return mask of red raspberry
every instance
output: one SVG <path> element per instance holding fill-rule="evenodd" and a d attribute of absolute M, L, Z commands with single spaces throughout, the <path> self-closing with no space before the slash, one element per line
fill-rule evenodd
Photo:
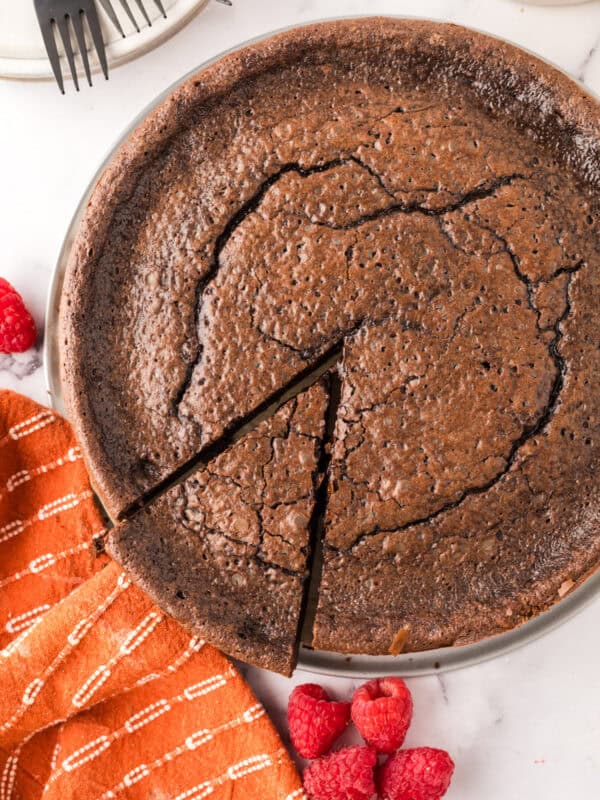
<path fill-rule="evenodd" d="M 376 751 L 372 748 L 364 746 L 353 746 L 334 752 L 314 762 L 304 770 L 304 787 L 309 796 L 310 800 L 370 800 L 376 793 L 374 778 L 374 770 L 377 760 Z"/>
<path fill-rule="evenodd" d="M 35 342 L 37 334 L 33 318 L 25 306 L 21 297 L 6 279 L 0 278 L 0 353 L 13 353 L 22 352 L 30 348 Z"/>
<path fill-rule="evenodd" d="M 427 747 L 423 747 L 400 751 L 388 759 L 379 771 L 378 780 L 380 796 L 385 800 L 439 800 L 448 790 L 454 770 L 454 763 L 446 751 Z"/>
<path fill-rule="evenodd" d="M 298 753 L 305 758 L 315 758 L 324 754 L 346 727 L 350 718 L 350 703 L 330 701 L 327 692 L 318 684 L 305 684 L 296 687 L 291 693 L 288 704 L 287 717 L 291 741 Z"/>
<path fill-rule="evenodd" d="M 389 754 L 395 751 L 403 742 L 412 718 L 413 706 L 411 694 L 403 680 L 395 677 L 385 677 L 372 680 L 362 685 L 354 694 L 351 711 L 352 719 L 365 741 L 379 752 Z"/>

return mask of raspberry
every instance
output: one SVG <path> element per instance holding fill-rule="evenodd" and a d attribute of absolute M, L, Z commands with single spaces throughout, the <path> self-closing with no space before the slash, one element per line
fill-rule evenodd
<path fill-rule="evenodd" d="M 378 782 L 380 795 L 383 800 L 439 800 L 448 790 L 454 770 L 454 764 L 447 752 L 434 748 L 423 747 L 400 751 L 388 759 L 379 771 Z"/>
<path fill-rule="evenodd" d="M 353 746 L 338 751 L 319 759 L 306 768 L 304 772 L 304 787 L 309 796 L 310 800 L 370 800 L 376 793 L 374 778 L 374 770 L 377 760 L 376 751 L 372 748 L 364 746 Z"/>
<path fill-rule="evenodd" d="M 0 278 L 0 352 L 7 353 L 13 353 L 22 352 L 30 348 L 36 342 L 36 329 L 32 316 L 26 308 L 21 297 L 6 279 Z"/>
<path fill-rule="evenodd" d="M 350 703 L 330 701 L 327 692 L 318 684 L 305 684 L 296 687 L 291 693 L 288 704 L 287 717 L 291 740 L 294 747 L 303 758 L 315 758 L 324 754 L 347 726 L 350 716 Z"/>
<path fill-rule="evenodd" d="M 354 694 L 351 711 L 352 719 L 365 741 L 379 752 L 389 754 L 395 751 L 403 742 L 412 718 L 413 706 L 411 694 L 402 678 L 386 677 L 372 680 L 362 685 Z"/>

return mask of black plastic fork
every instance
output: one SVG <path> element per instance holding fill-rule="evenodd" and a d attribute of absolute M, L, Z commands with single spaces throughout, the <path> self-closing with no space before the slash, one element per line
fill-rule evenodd
<path fill-rule="evenodd" d="M 103 74 L 108 80 L 108 69 L 105 48 L 94 0 L 33 0 L 49 60 L 60 91 L 64 94 L 64 84 L 56 41 L 56 28 L 60 35 L 75 88 L 79 92 L 79 84 L 71 35 L 72 27 L 88 82 L 92 86 L 90 66 L 84 30 L 84 19 L 87 23 Z M 112 4 L 111 0 L 99 0 L 106 14 L 121 36 L 125 37 L 124 31 Z M 138 33 L 140 29 L 127 0 L 119 0 L 123 10 Z M 152 24 L 142 0 L 134 0 L 148 27 Z M 153 0 L 164 19 L 166 15 L 162 0 Z M 218 2 L 231 6 L 233 0 L 218 0 Z"/>
<path fill-rule="evenodd" d="M 105 49 L 96 8 L 93 0 L 34 0 L 35 7 L 44 42 L 51 66 L 60 91 L 64 94 L 64 84 L 56 39 L 56 28 L 61 39 L 75 88 L 79 92 L 79 84 L 71 36 L 73 30 L 89 86 L 92 85 L 91 73 L 84 29 L 84 20 L 87 25 L 104 76 L 108 80 L 108 69 Z"/>

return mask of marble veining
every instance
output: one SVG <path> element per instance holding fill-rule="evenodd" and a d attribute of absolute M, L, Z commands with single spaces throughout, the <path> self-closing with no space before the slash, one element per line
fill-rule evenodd
<path fill-rule="evenodd" d="M 297 22 L 340 15 L 383 13 L 430 17 L 465 24 L 508 38 L 560 65 L 600 95 L 600 0 L 569 7 L 532 6 L 508 0 L 287 0 L 235 0 L 232 8 L 214 2 L 181 33 L 152 53 L 112 72 L 109 82 L 96 81 L 93 89 L 76 94 L 70 86 L 62 98 L 53 83 L 0 82 L 0 108 L 14 110 L 1 118 L 0 145 L 4 154 L 0 198 L 0 275 L 13 282 L 25 298 L 40 327 L 51 273 L 65 232 L 82 193 L 116 136 L 146 104 L 168 85 L 204 60 L 244 40 Z M 466 669 L 412 679 L 409 683 L 415 699 L 415 719 L 406 744 L 447 747 L 457 762 L 457 772 L 447 800 L 562 800 L 565 796 L 586 800 L 596 800 L 600 781 L 600 638 L 597 634 L 600 606 L 599 598 L 569 622 L 535 642 L 500 658 Z M 317 679 L 337 698 L 349 698 L 362 679 L 319 677 L 299 669 L 290 680 L 244 666 L 242 670 L 266 705 L 276 726 L 286 740 L 285 704 L 293 685 Z M 0 355 L 0 384 L 47 403 L 39 341 L 36 349 L 16 357 Z M 358 742 L 356 733 L 348 730 L 341 743 Z"/>
<path fill-rule="evenodd" d="M 577 79 L 583 83 L 587 81 L 589 73 L 594 66 L 594 62 L 598 59 L 598 51 L 600 43 L 600 34 L 595 40 L 592 46 L 588 50 L 576 74 Z"/>
<path fill-rule="evenodd" d="M 31 376 L 37 370 L 41 368 L 42 364 L 41 358 L 37 348 L 33 348 L 25 352 L 13 355 L 9 354 L 0 353 L 0 372 L 6 372 L 15 379 L 22 381 Z"/>

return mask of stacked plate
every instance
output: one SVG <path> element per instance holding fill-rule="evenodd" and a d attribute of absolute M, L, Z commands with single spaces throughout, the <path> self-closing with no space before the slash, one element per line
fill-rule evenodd
<path fill-rule="evenodd" d="M 98 3 L 98 12 L 101 20 L 109 67 L 116 66 L 142 54 L 161 43 L 180 29 L 207 4 L 209 0 L 162 0 L 168 17 L 163 17 L 153 0 L 142 0 L 152 25 L 147 24 L 135 2 L 128 0 L 140 31 L 138 32 L 124 11 L 119 0 L 113 0 L 113 5 L 126 36 L 122 37 Z M 19 0 L 19 2 L 0 2 L 0 78 L 43 79 L 53 77 L 38 25 L 33 3 L 29 0 Z M 90 62 L 94 71 L 100 68 L 94 53 L 91 49 Z M 69 74 L 66 61 L 63 65 L 63 74 Z"/>

